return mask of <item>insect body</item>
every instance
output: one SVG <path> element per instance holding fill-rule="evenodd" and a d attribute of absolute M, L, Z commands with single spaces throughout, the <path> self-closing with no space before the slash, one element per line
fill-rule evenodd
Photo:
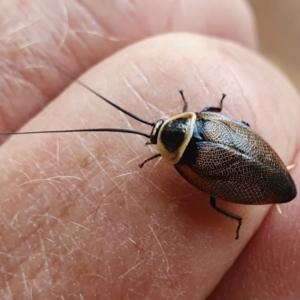
<path fill-rule="evenodd" d="M 285 165 L 271 146 L 258 135 L 252 131 L 248 123 L 244 122 L 238 122 L 221 114 L 222 106 L 225 94 L 222 98 L 220 107 L 208 107 L 197 113 L 186 112 L 187 104 L 181 91 L 185 106 L 182 114 L 173 117 L 165 121 L 159 120 L 152 131 L 150 139 L 151 143 L 157 143 L 158 149 L 160 153 L 147 160 L 141 165 L 155 157 L 162 156 L 167 163 L 173 164 L 180 175 L 195 187 L 211 196 L 210 201 L 212 207 L 219 212 L 238 221 L 236 240 L 239 236 L 239 231 L 242 221 L 241 217 L 221 208 L 216 205 L 216 197 L 231 202 L 242 204 L 275 204 L 288 202 L 295 198 L 297 193 L 295 185 Z"/>
<path fill-rule="evenodd" d="M 150 135 L 129 129 L 107 128 L 81 129 L 52 131 L 20 132 L 12 134 L 20 134 L 98 131 L 121 132 L 141 135 L 150 139 L 149 144 L 157 144 L 159 153 L 145 160 L 140 166 L 153 159 L 161 156 L 166 162 L 173 165 L 183 178 L 200 190 L 210 195 L 210 204 L 217 211 L 237 221 L 238 225 L 235 238 L 239 239 L 239 232 L 242 222 L 242 217 L 216 206 L 216 197 L 232 203 L 246 204 L 275 204 L 288 202 L 295 198 L 297 193 L 295 185 L 285 165 L 270 145 L 259 136 L 253 132 L 248 123 L 236 121 L 221 114 L 224 95 L 221 100 L 220 107 L 208 107 L 197 113 L 187 112 L 187 104 L 182 91 L 180 91 L 184 104 L 183 112 L 167 120 L 159 120 L 155 123 L 148 122 L 134 115 L 108 100 L 78 80 L 75 81 L 108 103 L 124 113 L 137 120 L 153 127 Z M 2 133 L 1 135 L 9 135 L 13 133 Z"/>

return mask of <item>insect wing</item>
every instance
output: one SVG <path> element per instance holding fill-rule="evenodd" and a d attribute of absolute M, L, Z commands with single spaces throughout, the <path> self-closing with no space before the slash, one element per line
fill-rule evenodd
<path fill-rule="evenodd" d="M 231 202 L 246 204 L 258 204 L 281 203 L 291 201 L 296 195 L 296 190 L 295 185 L 286 168 L 281 160 L 272 148 L 246 125 L 233 120 L 217 113 L 200 113 L 196 123 L 197 129 L 196 136 L 202 137 L 202 140 L 195 138 L 191 140 L 180 162 L 174 166 L 180 174 L 189 182 L 200 190 L 213 196 Z"/>
<path fill-rule="evenodd" d="M 205 141 L 213 142 L 221 145 L 225 145 L 247 155 L 253 159 L 273 167 L 274 168 L 281 171 L 287 175 L 288 173 L 286 167 L 278 155 L 268 143 L 257 134 L 248 126 L 241 122 L 238 122 L 230 118 L 218 113 L 204 112 L 197 114 L 197 121 L 202 123 L 198 127 L 203 135 Z"/>

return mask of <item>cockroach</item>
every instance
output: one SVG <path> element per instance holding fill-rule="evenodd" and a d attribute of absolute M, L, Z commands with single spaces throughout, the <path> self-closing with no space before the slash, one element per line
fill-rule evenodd
<path fill-rule="evenodd" d="M 252 205 L 285 203 L 295 199 L 297 192 L 295 184 L 288 171 L 290 167 L 286 167 L 278 155 L 269 144 L 251 129 L 248 123 L 244 121 L 240 122 L 221 114 L 226 94 L 222 96 L 219 107 L 207 107 L 199 112 L 188 112 L 188 104 L 185 98 L 183 91 L 179 91 L 184 104 L 182 112 L 166 120 L 161 119 L 154 123 L 146 121 L 131 113 L 104 97 L 79 80 L 67 75 L 80 85 L 123 113 L 136 120 L 152 127 L 150 134 L 128 129 L 114 128 L 75 129 L 67 130 L 23 132 L 11 133 L 0 133 L 1 135 L 85 132 L 115 132 L 141 135 L 149 139 L 148 144 L 156 144 L 159 152 L 153 156 L 144 160 L 139 166 L 141 168 L 148 162 L 161 156 L 167 164 L 172 164 L 182 177 L 198 189 L 210 195 L 210 204 L 214 210 L 238 222 L 236 234 L 238 240 L 243 218 L 216 205 L 216 198 L 234 203 Z"/>

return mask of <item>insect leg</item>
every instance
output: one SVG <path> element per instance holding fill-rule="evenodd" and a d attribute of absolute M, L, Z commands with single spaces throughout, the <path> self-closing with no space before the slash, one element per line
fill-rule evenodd
<path fill-rule="evenodd" d="M 222 96 L 221 100 L 220 101 L 220 107 L 207 107 L 202 110 L 202 111 L 206 112 L 204 111 L 215 112 L 221 112 L 223 107 L 223 102 L 226 96 L 227 95 L 223 93 Z"/>
<path fill-rule="evenodd" d="M 249 127 L 250 127 L 249 123 L 245 121 L 242 121 L 240 122 Z"/>
<path fill-rule="evenodd" d="M 140 165 L 139 163 L 139 167 L 142 168 L 145 164 L 146 163 L 152 160 L 161 156 L 161 155 L 162 154 L 158 153 L 153 156 L 144 160 Z"/>
<path fill-rule="evenodd" d="M 295 167 L 296 165 L 297 164 L 292 164 L 294 165 L 287 166 L 287 170 L 289 171 Z"/>
<path fill-rule="evenodd" d="M 185 98 L 183 92 L 183 90 L 179 90 L 179 94 L 180 93 L 182 98 L 184 102 L 184 105 L 182 113 L 183 111 L 183 113 L 187 111 L 188 107 L 188 103 Z"/>
<path fill-rule="evenodd" d="M 278 203 L 273 205 L 275 206 L 275 207 L 278 213 L 282 216 L 282 211 L 280 205 Z"/>
<path fill-rule="evenodd" d="M 236 238 L 234 239 L 238 239 L 239 237 L 239 231 L 242 224 L 242 217 L 235 214 L 233 214 L 233 213 L 221 208 L 216 205 L 216 199 L 213 197 L 210 198 L 210 203 L 213 208 L 213 209 L 222 214 L 237 221 L 238 222 L 238 226 L 236 232 Z"/>

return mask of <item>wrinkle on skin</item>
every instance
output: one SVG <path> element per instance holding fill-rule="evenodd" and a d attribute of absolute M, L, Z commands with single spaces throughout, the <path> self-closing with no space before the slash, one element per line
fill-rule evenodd
<path fill-rule="evenodd" d="M 230 237 L 235 226 L 211 210 L 207 202 L 207 197 L 184 182 L 172 168 L 162 163 L 156 168 L 150 163 L 140 173 L 132 155 L 146 156 L 149 150 L 143 146 L 143 139 L 124 135 L 119 138 L 110 134 L 88 135 L 75 134 L 64 138 L 36 137 L 22 139 L 13 136 L 0 150 L 1 166 L 0 182 L 1 196 L 6 200 L 0 208 L 1 245 L 18 245 L 11 253 L 0 254 L 3 280 L 6 284 L 0 295 L 43 297 L 88 297 L 104 295 L 111 299 L 130 297 L 175 299 L 206 298 L 236 259 L 247 241 L 259 226 L 267 207 L 248 208 L 228 204 L 224 206 L 245 215 L 246 219 L 243 230 L 244 239 L 235 244 Z M 138 66 L 150 65 L 142 71 L 146 79 L 155 86 L 155 92 L 163 98 L 153 97 L 153 91 L 149 91 L 142 78 L 136 82 L 137 71 L 117 54 L 88 72 L 83 79 L 94 88 L 123 106 L 136 101 L 139 105 L 133 106 L 138 115 L 148 116 L 147 105 L 133 97 L 121 78 L 126 78 L 134 90 L 157 109 L 152 115 L 160 117 L 162 112 L 170 116 L 181 104 L 178 92 L 178 84 L 184 85 L 188 91 L 191 108 L 201 108 L 218 99 L 219 91 L 226 83 L 226 72 L 215 72 L 214 63 L 222 71 L 219 44 L 223 44 L 236 55 L 245 53 L 244 61 L 250 61 L 256 71 L 267 75 L 268 79 L 265 85 L 254 84 L 255 74 L 251 73 L 246 65 L 241 65 L 228 88 L 232 98 L 228 107 L 229 114 L 243 114 L 250 123 L 257 114 L 258 130 L 274 142 L 272 130 L 263 123 L 266 118 L 263 111 L 271 99 L 263 96 L 273 95 L 271 79 L 283 90 L 281 96 L 275 93 L 274 100 L 278 102 L 282 112 L 282 120 L 288 116 L 292 128 L 298 128 L 299 99 L 285 79 L 266 64 L 259 64 L 256 56 L 223 41 L 217 41 L 193 36 L 176 35 L 156 38 L 123 50 L 131 61 Z M 111 125 L 114 111 L 74 85 L 53 102 L 52 108 L 47 108 L 27 126 L 32 129 L 91 126 Z M 68 56 L 69 71 L 75 76 L 93 63 L 106 57 L 125 45 L 114 41 L 110 44 L 104 44 L 86 34 L 75 38 L 71 36 L 65 39 L 56 63 Z M 67 81 L 40 63 L 39 58 L 30 57 L 27 70 L 39 67 L 38 79 L 31 73 L 21 74 L 26 78 L 50 100 L 62 90 Z M 250 32 L 235 25 L 232 35 L 229 31 L 225 34 L 227 21 L 225 11 L 221 9 L 223 24 L 218 21 L 220 28 L 214 27 L 214 32 L 223 32 L 222 38 L 231 38 L 250 45 L 251 41 L 245 42 Z M 282 145 L 288 129 L 274 121 L 273 129 L 278 137 L 277 147 L 288 161 L 293 151 L 298 151 L 299 139 L 291 145 Z M 79 182 L 75 180 L 64 185 L 51 182 L 42 182 L 19 187 L 18 183 L 27 178 L 41 178 L 41 174 L 49 177 L 70 175 L 81 178 Z M 259 110 L 254 106 L 254 111 L 250 112 L 242 106 L 236 111 L 235 103 L 247 100 L 242 96 L 248 94 L 251 101 L 263 100 Z M 34 94 L 29 92 L 25 98 L 24 94 L 8 97 L 17 103 L 21 100 L 31 104 L 37 112 Z M 163 255 L 147 224 L 154 228 L 169 262 L 169 274 L 162 262 Z M 85 19 L 69 10 L 69 32 Z M 140 125 L 117 115 L 116 124 L 136 128 Z M 206 29 L 195 27 L 193 31 L 209 34 L 210 21 L 216 22 L 212 15 L 207 14 Z M 180 59 L 185 55 L 190 58 L 192 67 L 198 73 L 198 77 Z M 240 78 L 247 93 L 234 89 L 235 79 Z M 282 96 L 292 103 L 289 113 L 278 99 Z M 129 43 L 136 41 L 124 32 L 120 35 Z M 20 253 L 26 254 L 26 262 L 19 265 Z M 239 10 L 237 18 L 248 24 L 243 15 Z M 171 51 L 180 44 L 184 45 L 178 53 Z M 133 31 L 133 37 L 138 39 L 146 37 Z M 292 233 L 297 231 L 297 222 L 293 222 Z M 146 10 L 142 16 L 136 8 L 132 13 L 136 13 L 144 18 Z M 299 185 L 296 167 L 293 174 Z M 86 1 L 94 11 L 93 1 Z M 199 85 L 199 78 L 209 84 Z M 199 13 L 193 22 L 198 26 Z M 235 7 L 230 6 L 230 14 L 234 14 Z M 26 243 L 22 244 L 22 236 L 27 236 Z M 172 26 L 177 24 L 168 21 L 166 26 Z M 291 231 L 285 235 L 287 244 Z M 108 14 L 105 8 L 98 13 Z M 223 0 L 218 4 L 229 5 Z M 5 235 L 9 237 L 9 241 L 3 240 Z M 275 244 L 269 250 L 277 249 Z M 292 140 L 293 132 L 288 131 Z M 148 32 L 156 32 L 149 27 Z M 124 177 L 118 174 L 131 174 Z M 179 22 L 177 28 L 183 29 Z M 59 161 L 57 147 L 59 143 Z M 290 152 L 284 151 L 289 146 Z M 270 227 L 275 225 L 271 220 Z"/>
<path fill-rule="evenodd" d="M 184 300 L 195 295 L 199 298 L 206 298 L 231 266 L 259 226 L 268 209 L 264 207 L 252 207 L 222 203 L 223 206 L 245 217 L 239 242 L 233 241 L 235 225 L 212 210 L 207 202 L 208 196 L 194 189 L 174 172 L 172 167 L 162 163 L 156 168 L 151 163 L 140 172 L 132 156 L 147 156 L 149 149 L 144 147 L 144 139 L 132 136 L 101 134 L 69 134 L 59 139 L 60 156 L 59 166 L 57 160 L 57 136 L 32 136 L 29 140 L 14 136 L 0 150 L 5 171 L 0 179 L 1 193 L 11 197 L 14 204 L 10 211 L 21 228 L 18 233 L 29 237 L 25 246 L 4 222 L 0 231 L 10 236 L 20 246 L 11 253 L 12 261 L 16 263 L 12 285 L 21 281 L 17 261 L 17 252 L 30 253 L 29 245 L 35 245 L 32 254 L 22 265 L 40 263 L 38 253 L 47 253 L 47 270 L 51 269 L 52 287 L 43 281 L 43 268 L 33 277 L 37 284 L 44 287 L 43 294 L 64 294 L 76 291 L 86 297 L 104 291 L 110 298 L 140 294 L 152 298 L 163 295 L 166 300 L 181 294 Z M 227 86 L 231 100 L 228 104 L 228 115 L 243 114 L 243 118 L 251 124 L 252 116 L 243 97 L 259 103 L 259 110 L 254 110 L 262 137 L 269 129 L 264 127 L 264 109 L 269 104 L 256 97 L 262 89 L 264 96 L 270 93 L 270 81 L 258 86 L 253 79 L 255 75 L 249 69 L 258 68 L 263 78 L 265 73 L 270 77 L 275 76 L 289 94 L 286 99 L 297 101 L 293 90 L 281 75 L 251 53 L 240 47 L 224 41 L 183 34 L 157 37 L 125 49 L 126 56 L 121 52 L 95 67 L 81 79 L 94 89 L 100 91 L 122 107 L 135 100 L 140 104 L 133 107 L 137 115 L 144 117 L 147 104 L 134 98 L 124 79 L 131 83 L 137 94 L 159 109 L 153 113 L 159 118 L 159 111 L 169 114 L 171 110 L 182 104 L 176 90 L 179 81 L 188 91 L 190 108 L 202 108 L 214 102 L 224 81 L 226 70 L 222 70 L 220 62 L 224 62 L 223 47 L 244 56 L 244 63 L 233 66 L 237 75 L 230 78 L 230 82 L 240 78 L 244 83 L 242 92 L 233 85 Z M 96 122 L 98 126 L 109 127 L 115 110 L 83 89 L 82 96 L 90 105 L 83 104 L 77 119 L 79 103 L 74 101 L 74 91 L 79 89 L 75 84 L 23 130 L 33 130 L 41 125 L 53 128 L 53 124 L 44 123 L 55 116 L 55 126 L 80 127 L 88 123 L 87 119 L 96 111 L 101 116 Z M 38 183 L 29 191 L 29 185 L 11 188 L 10 176 L 19 176 L 23 172 L 27 179 L 40 172 L 51 172 L 51 176 L 66 174 L 81 178 L 81 181 L 68 182 L 64 185 L 46 182 Z M 143 78 L 133 81 L 137 74 L 127 61 L 136 60 L 136 66 L 150 59 L 145 49 L 153 48 L 152 43 L 156 46 L 155 61 L 151 66 L 143 69 L 143 75 L 156 85 L 156 93 L 168 102 L 152 96 L 153 92 L 146 87 Z M 127 122 L 117 117 L 114 121 L 116 126 L 134 128 L 149 128 L 128 118 Z M 285 136 L 279 123 L 273 123 L 273 129 L 281 139 Z M 192 62 L 198 76 L 187 70 L 185 56 Z M 58 278 L 63 274 L 67 275 L 64 279 L 64 290 L 60 289 Z M 186 45 L 174 54 L 172 43 Z M 280 111 L 290 109 L 277 99 Z M 18 173 L 12 174 L 10 163 L 18 167 Z M 238 100 L 243 106 L 237 113 L 235 104 Z M 199 78 L 211 84 L 203 86 L 199 85 Z M 166 69 L 165 73 L 157 72 L 158 65 Z M 295 126 L 299 126 L 299 120 L 288 120 Z M 214 67 L 217 63 L 220 73 L 216 76 Z M 148 225 L 155 231 L 158 243 Z M 4 212 L 8 207 L 7 203 L 1 208 Z M 85 169 L 80 165 L 86 160 Z M 27 205 L 31 210 L 23 211 Z M 45 220 L 45 213 L 51 216 Z M 169 63 L 177 59 L 177 64 Z M 174 74 L 174 79 L 167 74 Z M 33 285 L 33 293 L 37 292 Z M 16 195 L 11 195 L 13 189 Z M 164 284 L 164 290 L 159 289 Z"/>
<path fill-rule="evenodd" d="M 0 91 L 6 91 L 4 96 L 13 103 L 1 108 L 0 128 L 7 132 L 15 131 L 41 110 L 70 83 L 68 79 L 58 74 L 51 64 L 63 67 L 76 77 L 97 62 L 102 60 L 130 44 L 151 36 L 170 31 L 188 31 L 203 34 L 215 34 L 221 37 L 236 40 L 250 47 L 255 47 L 255 33 L 253 17 L 246 1 L 237 1 L 234 6 L 228 5 L 231 0 L 222 1 L 218 0 L 206 1 L 169 1 L 153 3 L 153 1 L 134 2 L 126 1 L 103 1 L 99 10 L 94 8 L 98 6 L 97 0 L 87 1 L 80 1 L 46 0 L 41 2 L 23 1 L 5 1 L 0 4 L 0 30 L 3 34 L 0 44 L 0 68 L 1 74 L 14 74 L 9 83 L 0 82 Z M 216 4 L 222 12 L 222 18 L 215 18 L 212 9 Z M 19 79 L 23 81 L 22 92 L 18 91 L 14 83 Z M 204 13 L 203 23 L 199 24 L 199 11 Z M 235 31 L 217 29 L 234 26 Z M 27 110 L 23 111 L 24 103 L 31 103 Z M 237 26 L 243 17 L 243 26 Z M 214 27 L 214 32 L 210 32 L 210 27 Z M 7 91 L 7 85 L 13 88 Z M 143 26 L 136 26 L 142 21 Z M 62 77 L 58 82 L 57 76 Z"/>

